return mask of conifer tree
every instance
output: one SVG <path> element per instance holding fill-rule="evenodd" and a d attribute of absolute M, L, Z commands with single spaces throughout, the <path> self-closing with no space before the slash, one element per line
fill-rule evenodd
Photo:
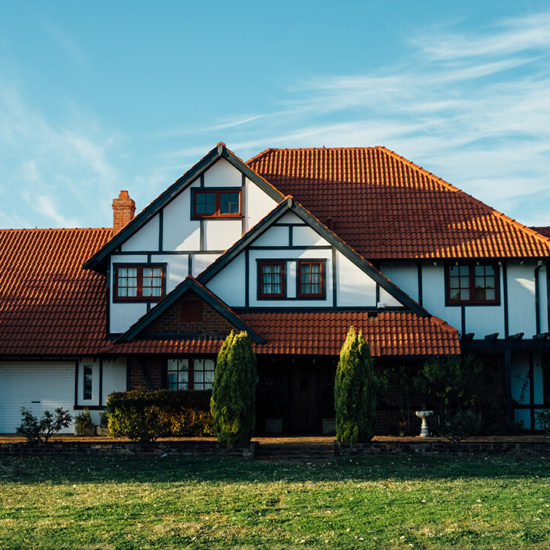
<path fill-rule="evenodd" d="M 253 434 L 255 427 L 255 401 L 257 374 L 256 358 L 246 332 L 236 333 L 232 331 L 227 337 L 219 352 L 215 369 L 211 403 L 214 432 L 220 443 L 247 443 Z"/>
<path fill-rule="evenodd" d="M 373 438 L 376 413 L 376 384 L 372 359 L 369 347 L 360 331 L 358 335 L 353 326 L 351 326 L 341 350 L 335 378 L 335 388 L 336 435 L 339 442 L 348 444 L 366 442 Z"/>

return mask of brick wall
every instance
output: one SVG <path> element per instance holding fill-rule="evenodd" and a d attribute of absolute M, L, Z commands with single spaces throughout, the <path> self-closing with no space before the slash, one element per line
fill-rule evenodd
<path fill-rule="evenodd" d="M 226 335 L 236 328 L 192 291 L 187 293 L 178 300 L 147 328 L 144 335 L 149 337 L 163 334 L 172 334 L 176 333 L 211 336 Z"/>
<path fill-rule="evenodd" d="M 129 357 L 127 362 L 128 374 L 129 390 L 139 390 L 146 391 L 166 388 L 166 359 L 158 357 Z"/>

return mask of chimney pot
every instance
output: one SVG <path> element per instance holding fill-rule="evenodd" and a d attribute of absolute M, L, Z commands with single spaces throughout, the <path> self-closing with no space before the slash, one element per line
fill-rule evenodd
<path fill-rule="evenodd" d="M 133 199 L 131 199 L 127 190 L 121 190 L 118 198 L 113 199 L 112 205 L 113 211 L 113 235 L 115 235 L 119 232 L 134 218 L 135 210 L 135 203 Z"/>

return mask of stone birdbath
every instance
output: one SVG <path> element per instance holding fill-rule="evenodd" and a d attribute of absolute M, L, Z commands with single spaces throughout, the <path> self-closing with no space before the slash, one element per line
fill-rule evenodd
<path fill-rule="evenodd" d="M 423 410 L 421 411 L 415 411 L 416 416 L 420 418 L 422 421 L 421 430 L 419 436 L 420 437 L 427 437 L 431 434 L 429 434 L 427 418 L 433 415 L 433 411 Z"/>

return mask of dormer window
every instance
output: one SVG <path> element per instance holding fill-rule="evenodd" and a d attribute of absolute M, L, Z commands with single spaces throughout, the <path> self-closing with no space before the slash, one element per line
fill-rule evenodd
<path fill-rule="evenodd" d="M 241 217 L 241 189 L 222 188 L 224 189 L 193 189 L 193 218 L 197 219 L 208 218 L 235 218 Z"/>
<path fill-rule="evenodd" d="M 148 264 L 142 265 L 119 264 L 114 266 L 114 301 L 159 301 L 165 294 L 165 266 Z"/>

